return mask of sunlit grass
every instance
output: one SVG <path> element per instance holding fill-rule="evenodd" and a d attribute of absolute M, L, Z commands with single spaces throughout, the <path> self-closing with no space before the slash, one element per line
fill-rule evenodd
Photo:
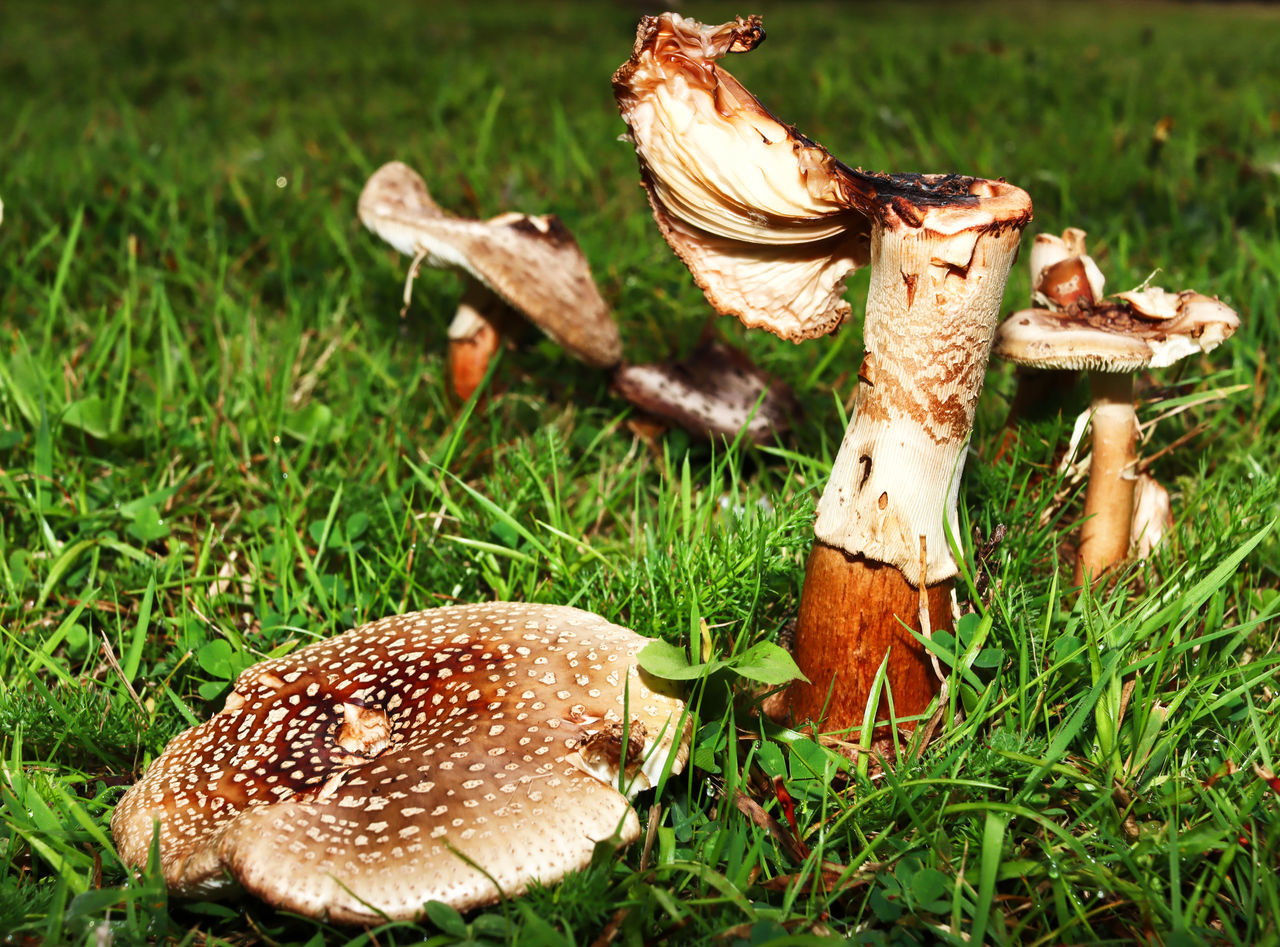
<path fill-rule="evenodd" d="M 647 862 L 640 845 L 510 905 L 363 934 L 278 915 L 259 904 L 169 901 L 155 871 L 127 875 L 106 832 L 112 804 L 174 733 L 211 714 L 245 665 L 391 612 L 497 598 L 573 604 L 711 657 L 777 638 L 795 613 L 815 501 L 835 451 L 861 347 L 857 328 L 798 347 L 720 322 L 720 329 L 797 389 L 805 411 L 789 441 L 760 449 L 636 437 L 606 378 L 539 340 L 501 357 L 482 401 L 458 407 L 442 379 L 445 329 L 461 287 L 455 276 L 424 273 L 400 321 L 402 260 L 357 225 L 354 197 L 377 164 L 398 157 L 421 169 L 441 205 L 465 214 L 556 211 L 580 239 L 634 361 L 691 348 L 709 310 L 649 218 L 607 80 L 629 51 L 638 10 L 626 5 L 444 7 L 386 3 L 361 11 L 323 2 L 255 7 L 229 2 L 188 9 L 7 4 L 0 11 L 0 191 L 6 215 L 0 230 L 0 927 L 13 942 L 360 943 L 794 943 L 840 935 L 871 943 L 1275 942 L 1280 799 L 1254 768 L 1276 769 L 1280 407 L 1271 370 L 1279 346 L 1280 21 L 1267 8 L 765 6 L 769 42 L 731 67 L 781 115 L 853 165 L 1000 175 L 1030 190 L 1041 230 L 1081 226 L 1115 290 L 1147 278 L 1222 296 L 1245 320 L 1237 337 L 1197 364 L 1139 380 L 1143 421 L 1181 403 L 1142 447 L 1175 498 L 1176 530 L 1154 559 L 1079 597 L 1061 560 L 1080 513 L 1077 488 L 1055 465 L 1081 401 L 1024 433 L 1012 463 L 990 464 L 1012 380 L 993 365 L 965 474 L 960 628 L 937 644 L 957 659 L 935 743 L 873 779 L 809 738 L 759 721 L 748 690 L 727 671 L 702 685 L 691 769 L 639 808 L 654 837 Z M 780 817 L 773 778 L 794 798 L 805 859 L 732 803 L 739 792 Z M 1027 275 L 1016 267 L 1005 309 L 1027 298 Z M 709 18 L 756 10 L 686 10 Z M 867 283 L 850 281 L 856 313 Z"/>

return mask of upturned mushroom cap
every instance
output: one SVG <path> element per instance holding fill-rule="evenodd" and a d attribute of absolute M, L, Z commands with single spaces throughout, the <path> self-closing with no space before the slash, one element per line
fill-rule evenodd
<path fill-rule="evenodd" d="M 635 655 L 649 640 L 590 613 L 559 606 L 498 603 L 453 607 L 389 617 L 251 668 L 241 675 L 220 714 L 176 737 L 117 806 L 111 827 L 124 864 L 143 866 L 158 822 L 161 867 L 168 885 L 182 896 L 218 896 L 244 889 L 281 908 L 345 923 L 419 917 L 427 900 L 439 900 L 463 910 L 519 894 L 535 879 L 550 884 L 590 861 L 595 842 L 616 834 L 625 844 L 639 836 L 638 819 L 619 788 L 619 770 L 630 794 L 654 784 L 667 764 L 677 773 L 685 760 L 687 736 L 681 701 L 653 689 L 635 665 Z"/>
<path fill-rule="evenodd" d="M 716 308 L 793 341 L 832 332 L 851 312 L 841 297 L 848 272 L 868 262 L 870 222 L 846 191 L 857 183 L 843 175 L 837 162 L 823 149 L 779 121 L 716 61 L 731 52 L 747 52 L 765 39 L 761 19 L 754 16 L 717 26 L 707 26 L 670 12 L 640 20 L 633 54 L 613 77 L 614 92 L 640 161 L 642 179 L 662 233 Z"/>
<path fill-rule="evenodd" d="M 621 360 L 621 342 L 616 323 L 593 281 L 587 261 L 574 237 L 555 215 L 532 216 L 510 212 L 483 222 L 446 215 L 431 198 L 423 178 L 402 162 L 389 162 L 372 175 L 359 197 L 358 213 L 365 226 L 402 253 L 415 257 L 423 255 L 427 265 L 464 271 L 523 315 L 576 358 L 596 367 L 610 368 Z"/>
<path fill-rule="evenodd" d="M 794 394 L 786 384 L 762 372 L 743 352 L 715 339 L 701 344 L 685 359 L 660 363 L 622 366 L 614 375 L 613 387 L 621 397 L 642 410 L 674 423 L 696 435 L 736 437 L 741 431 L 749 442 L 764 443 L 786 432 L 797 409 Z"/>
<path fill-rule="evenodd" d="M 1239 324 L 1238 315 L 1219 301 L 1193 291 L 1171 294 L 1158 291 L 1177 301 L 1170 314 L 1150 318 L 1127 302 L 1129 294 L 1120 294 L 1125 302 L 1104 302 L 1092 308 L 1074 308 L 1070 311 L 1031 309 L 1013 313 L 997 328 L 993 353 L 1016 364 L 1049 369 L 1074 369 L 1113 372 L 1130 372 L 1145 368 L 1166 367 L 1187 356 L 1211 350 L 1233 334 Z"/>
<path fill-rule="evenodd" d="M 1012 225 L 1004 209 L 1014 208 L 1019 228 L 1030 216 L 1030 201 L 1019 189 L 956 175 L 878 174 L 851 169 L 818 145 L 778 119 L 716 61 L 731 53 L 748 52 L 765 39 L 761 19 L 754 16 L 711 27 L 667 13 L 641 19 L 631 57 L 613 76 L 614 93 L 640 163 L 642 181 L 662 233 L 716 310 L 796 342 L 836 330 L 852 310 L 842 296 L 847 275 L 869 262 L 872 222 L 927 228 L 943 235 L 981 227 L 973 211 L 981 196 L 992 209 L 991 227 Z"/>

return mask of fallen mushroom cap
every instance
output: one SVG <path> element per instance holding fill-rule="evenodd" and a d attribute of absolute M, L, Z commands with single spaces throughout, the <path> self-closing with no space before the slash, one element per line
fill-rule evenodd
<path fill-rule="evenodd" d="M 588 263 L 574 237 L 554 215 L 536 216 L 508 213 L 483 222 L 447 216 L 432 199 L 421 176 L 401 162 L 389 162 L 372 175 L 359 197 L 358 213 L 365 226 L 402 253 L 416 257 L 422 253 L 430 266 L 462 269 L 522 314 L 571 354 L 594 367 L 610 368 L 621 360 L 621 341 L 616 325 L 591 276 Z"/>
<path fill-rule="evenodd" d="M 463 910 L 519 894 L 535 879 L 548 884 L 589 862 L 595 843 L 616 833 L 625 844 L 639 836 L 638 818 L 617 786 L 621 756 L 631 794 L 655 783 L 665 766 L 680 772 L 688 749 L 682 702 L 652 689 L 633 659 L 649 640 L 587 612 L 560 606 L 496 603 L 453 607 L 389 617 L 251 668 L 241 675 L 220 714 L 176 737 L 116 808 L 111 827 L 124 864 L 144 866 L 158 820 L 161 868 L 167 883 L 180 895 L 209 897 L 233 893 L 238 885 L 280 908 L 348 923 L 419 917 L 427 900 L 439 900 Z"/>
<path fill-rule="evenodd" d="M 622 366 L 614 375 L 613 386 L 620 396 L 642 410 L 675 423 L 696 435 L 733 437 L 742 432 L 747 440 L 759 444 L 786 433 L 798 408 L 793 393 L 785 383 L 764 373 L 742 352 L 718 340 L 711 340 L 699 346 L 685 359 L 661 363 Z"/>
<path fill-rule="evenodd" d="M 1168 366 L 1186 356 L 1211 350 L 1233 334 L 1239 324 L 1238 315 L 1219 301 L 1191 290 L 1176 294 L 1177 303 L 1168 317 L 1148 318 L 1129 304 L 1105 302 L 1095 307 L 1063 312 L 1040 309 L 1023 310 L 1008 317 L 998 328 L 993 352 L 997 355 L 1016 364 L 1055 369 L 1080 369 L 1118 372 Z"/>

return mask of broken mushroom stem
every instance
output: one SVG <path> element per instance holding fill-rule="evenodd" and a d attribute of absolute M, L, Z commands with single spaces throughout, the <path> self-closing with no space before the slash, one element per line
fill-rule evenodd
<path fill-rule="evenodd" d="M 1091 393 L 1092 455 L 1074 580 L 1077 585 L 1096 582 L 1110 566 L 1125 559 L 1129 548 L 1136 479 L 1138 424 L 1133 398 L 1133 373 L 1093 371 L 1090 375 Z"/>
<path fill-rule="evenodd" d="M 823 719 L 825 729 L 843 729 L 861 723 L 872 682 L 887 652 L 886 676 L 896 718 L 922 715 L 940 685 L 927 651 L 906 629 L 921 630 L 920 589 L 925 588 L 932 629 L 951 628 L 951 586 L 957 570 L 946 536 L 959 534 L 957 505 L 961 473 L 1004 288 L 1031 205 L 1024 191 L 1002 182 L 935 176 L 896 176 L 893 198 L 884 200 L 871 228 L 871 273 L 864 330 L 866 348 L 852 417 L 818 508 L 815 548 L 809 559 L 795 643 L 795 659 L 810 683 L 793 684 L 788 695 L 795 718 Z M 882 720 L 889 707 L 885 698 L 876 714 Z"/>

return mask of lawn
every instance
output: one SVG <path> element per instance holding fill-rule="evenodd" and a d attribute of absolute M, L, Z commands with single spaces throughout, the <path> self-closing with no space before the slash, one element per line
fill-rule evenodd
<path fill-rule="evenodd" d="M 447 387 L 444 334 L 462 285 L 456 276 L 425 271 L 401 319 L 404 260 L 358 225 L 355 198 L 373 169 L 396 157 L 420 170 L 443 207 L 466 216 L 556 212 L 580 240 L 634 362 L 689 350 L 711 311 L 653 224 L 608 83 L 633 41 L 637 5 L 338 3 L 54 4 L 9 0 L 0 15 L 0 624 L 0 931 L 9 943 L 452 944 L 808 943 L 842 935 L 866 943 L 1280 943 L 1280 784 L 1277 639 L 1280 634 L 1280 397 L 1272 370 L 1280 344 L 1280 9 L 1224 5 L 704 5 L 682 11 L 712 22 L 760 11 L 770 39 L 730 68 L 778 114 L 852 165 L 1003 177 L 1032 193 L 1038 232 L 1081 226 L 1113 290 L 1156 282 L 1218 295 L 1241 312 L 1241 331 L 1213 354 L 1138 378 L 1144 454 L 1175 498 L 1176 529 L 1153 558 L 1080 595 L 1066 561 L 1080 514 L 1081 483 L 1055 467 L 1086 392 L 1024 432 L 1012 462 L 992 463 L 1013 384 L 1008 366 L 991 365 L 963 485 L 961 620 L 946 723 L 930 746 L 883 773 L 850 765 L 807 736 L 760 722 L 749 683 L 725 668 L 698 684 L 692 766 L 637 804 L 652 840 L 524 897 L 465 917 L 437 907 L 428 922 L 363 931 L 324 926 L 252 903 L 169 900 L 157 871 L 128 876 L 106 829 L 113 805 L 172 735 L 217 711 L 239 670 L 374 617 L 451 603 L 506 599 L 578 605 L 710 660 L 779 637 L 795 614 L 816 501 L 843 431 L 861 348 L 857 319 L 837 336 L 794 346 L 720 319 L 720 331 L 797 390 L 803 411 L 792 435 L 766 447 L 701 443 L 678 431 L 652 438 L 596 372 L 539 338 L 500 356 L 482 400 L 458 406 Z M 782 776 L 808 856 L 779 841 L 743 798 L 781 816 L 773 778 Z M 1004 310 L 1028 300 L 1028 275 L 1015 265 Z M 861 272 L 847 294 L 860 314 L 868 278 Z"/>

